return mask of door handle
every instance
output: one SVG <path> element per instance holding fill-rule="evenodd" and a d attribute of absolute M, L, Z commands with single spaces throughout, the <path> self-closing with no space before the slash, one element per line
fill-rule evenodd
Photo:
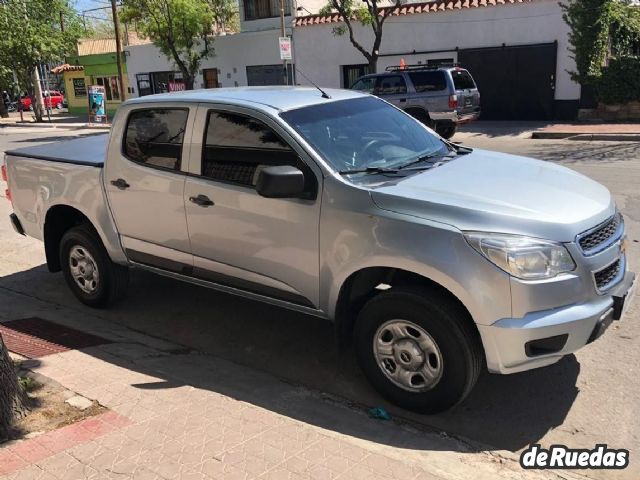
<path fill-rule="evenodd" d="M 214 202 L 207 197 L 206 195 L 200 194 L 196 196 L 189 197 L 189 201 L 190 201 L 195 204 L 202 207 L 206 207 L 213 206 Z"/>
<path fill-rule="evenodd" d="M 120 178 L 116 180 L 112 180 L 110 183 L 114 186 L 121 190 L 124 190 L 130 187 L 130 185 L 124 179 Z"/>
<path fill-rule="evenodd" d="M 398 101 L 402 103 L 406 102 L 407 99 L 405 98 L 403 98 Z"/>

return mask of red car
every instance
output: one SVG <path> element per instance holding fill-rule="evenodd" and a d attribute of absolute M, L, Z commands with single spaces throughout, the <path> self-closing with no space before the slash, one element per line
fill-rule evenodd
<path fill-rule="evenodd" d="M 53 90 L 43 92 L 43 98 L 44 104 L 46 108 L 61 108 L 64 101 L 64 97 L 61 92 Z M 31 110 L 32 106 L 32 98 L 29 96 L 21 96 L 21 102 L 25 111 Z"/>

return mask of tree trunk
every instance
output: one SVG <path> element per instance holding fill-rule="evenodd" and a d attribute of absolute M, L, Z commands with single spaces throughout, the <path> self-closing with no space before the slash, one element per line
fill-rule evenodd
<path fill-rule="evenodd" d="M 373 54 L 369 60 L 369 72 L 367 73 L 377 73 L 377 68 L 378 56 L 374 54 Z"/>
<path fill-rule="evenodd" d="M 18 381 L 17 375 L 12 361 L 9 356 L 0 334 L 0 441 L 6 440 L 9 435 L 10 429 L 14 421 L 25 415 L 28 410 L 28 398 Z"/>
<path fill-rule="evenodd" d="M 34 92 L 32 103 L 32 108 L 37 123 L 38 122 L 42 122 L 44 113 L 44 103 L 42 94 L 42 90 L 40 82 L 40 77 L 39 72 L 37 64 L 32 71 L 32 80 Z"/>

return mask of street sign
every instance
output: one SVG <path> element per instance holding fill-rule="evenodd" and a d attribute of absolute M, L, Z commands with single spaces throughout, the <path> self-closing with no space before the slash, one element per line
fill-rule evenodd
<path fill-rule="evenodd" d="M 291 39 L 288 37 L 279 37 L 279 44 L 280 56 L 281 60 L 292 60 L 292 52 Z"/>

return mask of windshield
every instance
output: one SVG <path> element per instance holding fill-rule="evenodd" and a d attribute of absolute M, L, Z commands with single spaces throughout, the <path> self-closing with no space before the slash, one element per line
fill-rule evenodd
<path fill-rule="evenodd" d="M 438 155 L 447 155 L 450 151 L 448 145 L 413 118 L 373 96 L 333 102 L 301 108 L 282 113 L 281 117 L 295 129 L 310 144 L 320 153 L 325 160 L 339 172 L 361 170 L 377 168 L 384 169 L 400 167 L 422 158 Z"/>

